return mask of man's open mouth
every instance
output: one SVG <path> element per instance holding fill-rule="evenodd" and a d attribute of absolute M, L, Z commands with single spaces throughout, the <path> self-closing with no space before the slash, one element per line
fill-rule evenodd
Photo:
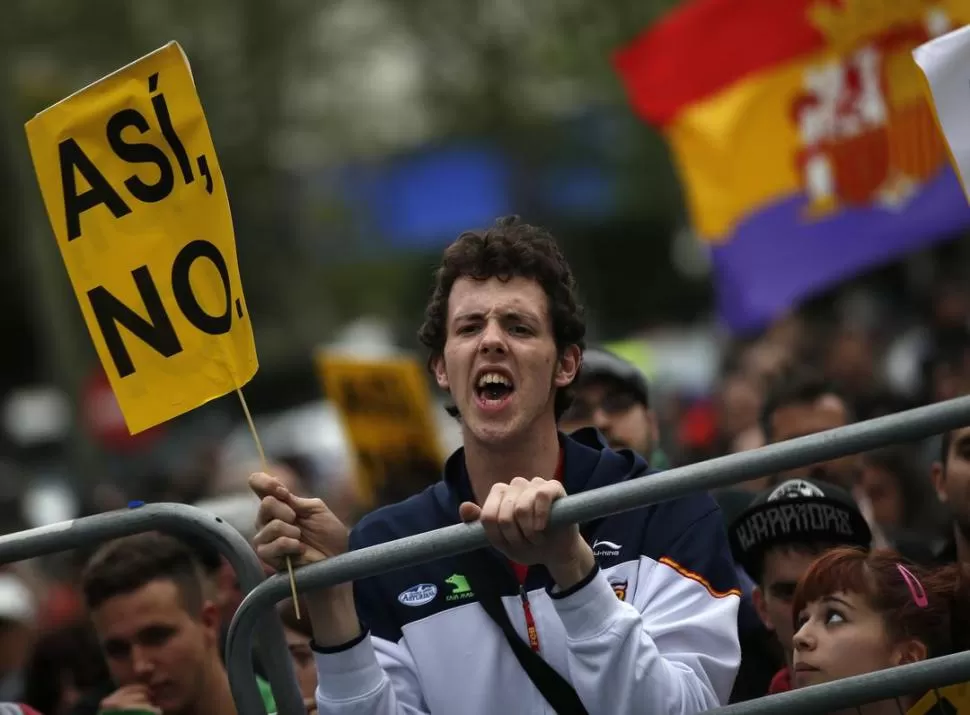
<path fill-rule="evenodd" d="M 514 391 L 514 386 L 510 378 L 497 372 L 484 372 L 479 377 L 475 387 L 476 393 L 481 400 L 488 402 L 501 402 L 511 395 Z"/>

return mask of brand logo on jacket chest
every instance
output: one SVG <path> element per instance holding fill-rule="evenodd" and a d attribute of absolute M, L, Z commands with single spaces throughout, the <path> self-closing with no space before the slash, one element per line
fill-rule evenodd
<path fill-rule="evenodd" d="M 591 546 L 595 557 L 615 557 L 619 556 L 622 545 L 614 542 L 602 539 L 596 539 Z"/>
<path fill-rule="evenodd" d="M 424 605 L 431 602 L 436 597 L 438 590 L 436 586 L 432 584 L 425 583 L 415 585 L 400 593 L 398 599 L 400 603 L 407 606 L 416 607 Z"/>

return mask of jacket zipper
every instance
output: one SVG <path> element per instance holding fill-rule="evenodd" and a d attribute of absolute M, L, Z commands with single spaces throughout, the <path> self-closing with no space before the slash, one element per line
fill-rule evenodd
<path fill-rule="evenodd" d="M 532 613 L 528 595 L 523 585 L 520 585 L 520 598 L 524 613 L 530 647 L 536 653 L 540 652 L 539 642 L 536 625 Z"/>

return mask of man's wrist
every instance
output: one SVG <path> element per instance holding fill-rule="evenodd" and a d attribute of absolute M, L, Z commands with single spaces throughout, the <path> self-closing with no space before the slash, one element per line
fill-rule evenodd
<path fill-rule="evenodd" d="M 314 642 L 324 648 L 331 648 L 351 642 L 361 634 L 361 627 L 355 608 L 352 584 L 347 583 L 307 594 L 305 600 L 308 613 L 312 628 Z"/>
<path fill-rule="evenodd" d="M 566 591 L 572 588 L 584 580 L 596 566 L 595 557 L 591 548 L 579 536 L 579 541 L 573 554 L 568 558 L 560 562 L 547 564 L 547 568 L 553 580 L 561 591 Z"/>

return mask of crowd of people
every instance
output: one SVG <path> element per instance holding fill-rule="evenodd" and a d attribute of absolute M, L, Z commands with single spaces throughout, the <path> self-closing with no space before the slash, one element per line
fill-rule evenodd
<path fill-rule="evenodd" d="M 626 359 L 585 341 L 586 326 L 571 271 L 551 235 L 510 218 L 487 230 L 465 233 L 444 252 L 419 337 L 429 353 L 429 369 L 461 424 L 462 440 L 434 487 L 359 518 L 345 500 L 317 493 L 297 465 L 278 463 L 247 481 L 260 503 L 249 536 L 268 572 L 319 561 L 355 549 L 463 522 L 481 522 L 492 547 L 302 595 L 298 616 L 291 600 L 277 607 L 308 713 L 690 713 L 965 650 L 970 639 L 970 621 L 963 610 L 970 588 L 970 426 L 913 444 L 897 444 L 568 527 L 546 528 L 551 505 L 562 496 L 643 478 L 680 463 L 761 447 L 916 405 L 970 393 L 970 300 L 958 282 L 940 283 L 920 330 L 878 341 L 857 326 L 820 327 L 794 313 L 757 339 L 738 341 L 727 357 L 717 394 L 683 411 L 658 402 L 645 376 Z M 244 594 L 225 560 L 201 543 L 153 532 L 119 539 L 61 561 L 57 588 L 40 581 L 29 563 L 6 565 L 0 573 L 0 700 L 43 715 L 236 713 L 224 662 L 225 631 Z M 862 706 L 865 714 L 953 712 L 955 698 L 945 689 Z M 271 687 L 260 678 L 265 709 L 276 711 Z M 895 371 L 877 369 L 879 342 Z"/>

